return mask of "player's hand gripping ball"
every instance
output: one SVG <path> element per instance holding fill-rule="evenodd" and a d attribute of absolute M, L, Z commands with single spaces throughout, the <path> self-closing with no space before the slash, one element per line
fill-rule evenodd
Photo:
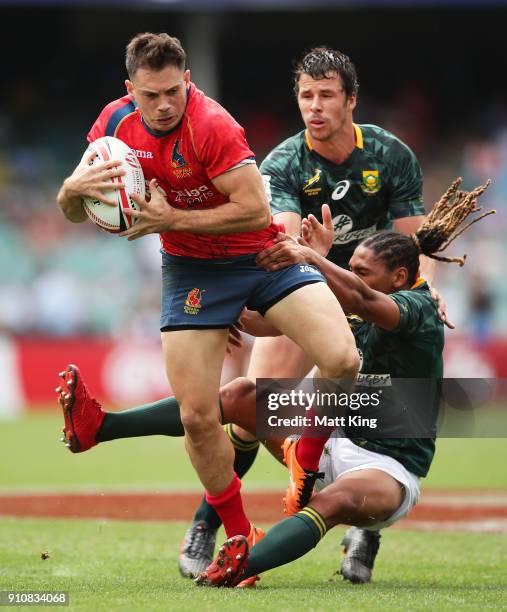
<path fill-rule="evenodd" d="M 109 180 L 113 183 L 123 183 L 123 187 L 104 191 L 104 197 L 117 203 L 115 207 L 93 198 L 83 198 L 83 206 L 90 219 L 101 228 L 112 233 L 118 233 L 126 230 L 137 222 L 137 218 L 125 215 L 123 211 L 129 208 L 139 210 L 139 206 L 129 197 L 133 193 L 145 198 L 145 183 L 143 171 L 135 154 L 122 140 L 114 137 L 107 136 L 98 139 L 90 144 L 84 155 L 93 150 L 96 154 L 90 164 L 112 160 L 117 160 L 121 162 L 121 166 L 125 173 L 123 176 L 113 177 Z"/>

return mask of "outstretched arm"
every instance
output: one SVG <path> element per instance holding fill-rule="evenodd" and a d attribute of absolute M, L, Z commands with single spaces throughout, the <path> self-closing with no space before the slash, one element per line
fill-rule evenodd
<path fill-rule="evenodd" d="M 266 249 L 258 255 L 257 260 L 258 265 L 268 270 L 277 270 L 298 263 L 306 263 L 318 267 L 326 278 L 328 284 L 345 311 L 354 313 L 369 321 L 387 330 L 392 330 L 396 328 L 400 319 L 399 307 L 385 294 L 372 289 L 355 274 L 341 268 L 310 248 L 308 243 L 301 237 L 298 243 L 286 235 L 279 234 L 278 241 L 274 246 Z"/>

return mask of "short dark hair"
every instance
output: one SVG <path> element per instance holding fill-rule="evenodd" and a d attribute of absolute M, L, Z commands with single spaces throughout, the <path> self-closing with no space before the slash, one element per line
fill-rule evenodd
<path fill-rule="evenodd" d="M 307 74 L 314 79 L 318 79 L 329 78 L 329 73 L 333 72 L 340 75 L 347 97 L 357 93 L 359 89 L 359 85 L 355 67 L 348 56 L 338 51 L 324 46 L 312 48 L 301 60 L 295 62 L 294 73 L 294 90 L 297 96 L 299 89 L 299 80 L 302 74 Z"/>
<path fill-rule="evenodd" d="M 182 70 L 185 68 L 186 54 L 178 38 L 172 37 L 165 33 L 156 34 L 147 32 L 145 33 L 137 34 L 128 44 L 126 48 L 126 69 L 131 80 L 140 67 L 145 67 L 157 71 L 162 69 L 168 65 L 174 65 Z"/>

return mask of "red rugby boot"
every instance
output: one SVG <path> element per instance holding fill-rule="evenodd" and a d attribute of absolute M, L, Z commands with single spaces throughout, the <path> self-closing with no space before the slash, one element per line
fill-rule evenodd
<path fill-rule="evenodd" d="M 254 546 L 264 538 L 266 534 L 262 529 L 258 528 L 251 524 L 250 532 L 247 538 L 248 546 L 250 552 Z M 256 582 L 260 580 L 260 575 L 254 575 L 240 581 L 236 586 L 236 588 L 251 588 L 256 586 Z"/>
<path fill-rule="evenodd" d="M 220 548 L 217 556 L 204 572 L 203 572 L 195 579 L 195 583 L 200 586 L 221 587 L 234 587 L 240 582 L 248 561 L 249 548 L 247 538 L 243 536 L 239 535 L 228 539 Z"/>
<path fill-rule="evenodd" d="M 106 414 L 102 409 L 100 404 L 90 395 L 82 378 L 77 366 L 70 364 L 59 375 L 62 379 L 62 384 L 55 390 L 59 394 L 58 402 L 63 411 L 65 424 L 62 429 L 63 435 L 62 440 L 72 453 L 77 453 L 85 451 L 97 444 L 96 437 Z"/>

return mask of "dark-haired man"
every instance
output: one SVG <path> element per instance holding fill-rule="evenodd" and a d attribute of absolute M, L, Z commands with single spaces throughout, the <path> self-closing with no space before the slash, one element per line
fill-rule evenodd
<path fill-rule="evenodd" d="M 321 205 L 326 203 L 331 207 L 334 229 L 333 245 L 327 257 L 333 262 L 345 268 L 357 244 L 380 229 L 391 228 L 405 234 L 415 233 L 424 219 L 421 170 L 413 152 L 393 134 L 373 125 L 356 125 L 353 120 L 359 87 L 356 71 L 349 57 L 338 51 L 325 47 L 317 47 L 308 52 L 295 66 L 294 89 L 305 129 L 276 146 L 261 164 L 261 171 L 270 200 L 275 222 L 284 224 L 289 234 L 297 236 L 300 232 L 302 218 L 312 214 L 321 220 Z M 305 376 L 313 366 L 311 360 L 288 337 L 256 338 L 253 348 L 248 375 L 251 380 L 258 378 L 295 378 Z M 200 544 L 205 536 L 211 544 L 207 548 L 198 546 L 202 554 L 202 565 L 209 557 L 218 521 L 215 514 L 202 502 L 186 540 Z M 245 430 L 233 425 L 230 434 L 234 443 L 237 464 L 251 465 L 255 452 L 255 438 Z M 190 546 L 187 559 L 184 546 L 180 561 L 180 572 L 189 574 L 196 565 L 196 547 Z M 351 533 L 364 550 L 369 541 L 374 548 L 378 542 L 369 533 L 356 530 Z M 432 280 L 433 262 L 421 256 L 421 270 L 428 282 Z M 304 468 L 315 469 L 322 449 L 317 447 L 311 462 L 302 464 Z M 361 577 L 345 570 L 344 575 L 354 581 L 363 581 Z M 192 530 L 200 529 L 196 539 Z M 445 321 L 445 310 L 440 309 L 441 315 Z"/>
<path fill-rule="evenodd" d="M 241 126 L 218 104 L 196 88 L 185 65 L 186 55 L 178 39 L 165 34 L 146 33 L 135 36 L 126 47 L 126 65 L 129 78 L 125 82 L 128 95 L 107 105 L 87 135 L 90 142 L 107 135 L 119 137 L 136 152 L 149 185 L 149 202 L 133 196 L 142 212 L 128 211 L 138 222 L 120 235 L 132 240 L 149 233 L 160 233 L 162 248 L 162 301 L 161 332 L 167 375 L 180 406 L 187 450 L 206 492 L 206 498 L 222 520 L 228 535 L 241 534 L 254 540 L 258 538 L 243 509 L 240 491 L 241 483 L 233 468 L 234 450 L 220 424 L 218 398 L 220 376 L 230 325 L 236 322 L 244 306 L 256 310 L 299 345 L 318 366 L 317 377 L 338 378 L 355 376 L 360 359 L 344 315 L 317 268 L 294 266 L 274 275 L 255 266 L 255 255 L 273 242 L 279 228 L 272 221 L 262 180 Z M 87 154 L 59 191 L 58 202 L 67 219 L 75 223 L 86 220 L 81 198 L 88 196 L 108 203 L 103 192 L 111 187 L 110 178 L 123 175 L 115 160 L 91 165 L 93 154 Z M 71 405 L 65 412 L 68 445 L 74 450 L 80 451 L 73 427 L 74 417 Z M 77 384 L 73 370 L 67 369 L 61 376 L 70 389 Z M 314 303 L 319 303 L 321 317 L 313 317 Z M 322 338 L 327 339 L 327 349 L 322 351 Z M 305 472 L 299 476 L 303 479 L 315 476 Z"/>

